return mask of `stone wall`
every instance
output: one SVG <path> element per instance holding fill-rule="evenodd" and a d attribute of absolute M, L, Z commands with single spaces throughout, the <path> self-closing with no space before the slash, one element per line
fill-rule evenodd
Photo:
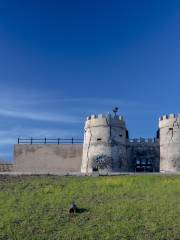
<path fill-rule="evenodd" d="M 45 173 L 80 172 L 81 168 L 82 158 L 82 150 L 83 146 L 80 144 L 75 144 L 71 145 L 67 144 L 62 145 L 62 144 L 18 144 L 14 146 L 14 171 L 21 172 L 26 173 L 24 172 L 41 173 Z M 153 165 L 153 171 L 159 171 L 160 153 L 159 142 L 152 140 L 135 139 L 133 140 L 127 140 L 126 149 L 126 156 L 128 168 L 126 171 L 135 171 L 136 165 L 136 160 L 148 160 L 152 161 Z"/>
<path fill-rule="evenodd" d="M 15 164 L 14 171 L 23 172 L 31 172 L 35 173 L 42 172 L 40 173 L 57 172 L 80 172 L 80 170 L 82 159 L 82 145 L 80 144 L 43 144 L 16 144 L 14 147 L 14 160 Z"/>
<path fill-rule="evenodd" d="M 160 159 L 160 152 L 159 141 L 156 139 L 146 139 L 140 138 L 142 139 L 134 139 L 130 141 L 128 139 L 127 146 L 127 157 L 128 161 L 129 171 L 135 171 L 136 169 L 136 161 L 141 161 L 141 162 L 145 161 L 151 163 L 152 163 L 152 171 L 158 172 L 159 171 Z"/>
<path fill-rule="evenodd" d="M 160 117 L 159 121 L 160 137 L 160 171 L 165 172 L 180 172 L 180 114 L 176 115 L 177 114 L 168 114 L 170 115 L 165 115 L 161 117 Z"/>

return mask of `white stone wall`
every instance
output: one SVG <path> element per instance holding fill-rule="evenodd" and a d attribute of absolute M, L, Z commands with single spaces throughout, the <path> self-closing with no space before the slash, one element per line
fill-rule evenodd
<path fill-rule="evenodd" d="M 113 116 L 109 114 L 105 116 L 103 115 L 93 115 L 87 118 L 85 125 L 84 134 L 83 155 L 81 168 L 81 172 L 86 173 L 92 173 L 93 169 L 94 163 L 97 163 L 101 165 L 101 170 L 114 171 L 123 171 L 127 170 L 126 147 L 126 128 L 125 123 L 122 117 L 117 116 Z M 103 170 L 102 168 L 103 165 Z"/>
<path fill-rule="evenodd" d="M 16 144 L 14 147 L 14 171 L 28 173 L 28 172 L 35 173 L 59 173 L 66 172 L 64 173 L 71 172 L 80 172 L 81 165 L 82 159 L 82 145 L 80 144 L 31 144 Z"/>
<path fill-rule="evenodd" d="M 180 172 L 180 115 L 171 114 L 169 115 L 165 115 L 159 119 L 160 139 L 160 171 L 164 172 Z"/>

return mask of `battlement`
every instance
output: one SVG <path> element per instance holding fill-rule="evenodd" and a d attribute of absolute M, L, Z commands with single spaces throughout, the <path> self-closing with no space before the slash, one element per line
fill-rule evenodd
<path fill-rule="evenodd" d="M 104 119 L 102 118 L 116 120 L 124 121 L 124 120 L 123 116 L 119 116 L 119 115 L 114 116 L 111 114 L 100 114 L 96 115 L 92 115 L 87 117 L 86 120 L 89 121 L 87 120 L 98 119 Z"/>
<path fill-rule="evenodd" d="M 148 139 L 144 138 L 136 138 L 132 139 L 128 139 L 128 143 L 140 143 L 153 144 L 157 144 L 159 142 L 158 139 L 154 138 L 146 138 Z"/>
<path fill-rule="evenodd" d="M 159 119 L 159 121 L 167 120 L 168 119 L 180 118 L 180 113 L 176 114 L 172 113 L 170 114 L 161 116 Z"/>
<path fill-rule="evenodd" d="M 172 128 L 177 126 L 178 125 L 179 127 L 180 121 L 180 113 L 178 114 L 174 114 L 164 115 L 159 118 L 159 128 L 170 127 Z"/>

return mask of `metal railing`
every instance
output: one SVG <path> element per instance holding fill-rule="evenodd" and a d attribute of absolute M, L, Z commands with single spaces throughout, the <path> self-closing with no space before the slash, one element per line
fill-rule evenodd
<path fill-rule="evenodd" d="M 34 138 L 30 137 L 32 138 L 18 138 L 18 144 L 81 144 L 83 143 L 83 139 L 71 138 L 45 138 L 47 137 L 43 138 Z"/>

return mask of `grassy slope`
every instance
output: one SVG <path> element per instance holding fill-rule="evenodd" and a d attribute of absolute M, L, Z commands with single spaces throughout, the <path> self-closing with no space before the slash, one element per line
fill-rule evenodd
<path fill-rule="evenodd" d="M 139 239 L 154 239 L 180 239 L 180 176 L 132 176 L 110 177 L 49 177 L 33 177 L 0 179 L 0 239 L 18 239 L 22 240 L 29 239 L 93 239 Z M 87 209 L 71 218 L 68 213 L 68 207 L 73 199 L 82 208 Z"/>

